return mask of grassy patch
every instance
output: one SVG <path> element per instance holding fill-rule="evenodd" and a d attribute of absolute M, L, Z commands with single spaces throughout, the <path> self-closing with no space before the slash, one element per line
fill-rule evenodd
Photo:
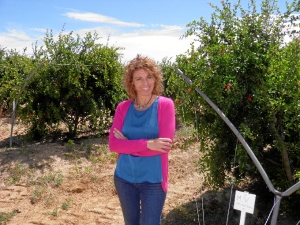
<path fill-rule="evenodd" d="M 17 214 L 17 211 L 15 210 L 12 212 L 7 213 L 5 212 L 0 212 L 0 225 L 5 224 L 4 222 L 6 222 L 10 220 L 12 218 Z"/>
<path fill-rule="evenodd" d="M 72 200 L 73 199 L 69 198 L 68 199 L 67 198 L 63 204 L 62 205 L 62 209 L 64 210 L 68 210 L 71 206 Z"/>
<path fill-rule="evenodd" d="M 32 172 L 30 169 L 21 164 L 16 164 L 14 167 L 10 168 L 8 172 L 9 172 L 10 176 L 8 182 L 10 185 L 20 183 L 24 177 L 24 176 L 29 177 Z"/>

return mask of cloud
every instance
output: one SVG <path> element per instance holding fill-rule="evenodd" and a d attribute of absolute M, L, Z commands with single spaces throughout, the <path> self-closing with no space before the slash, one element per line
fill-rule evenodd
<path fill-rule="evenodd" d="M 192 41 L 191 38 L 181 39 L 179 38 L 185 33 L 185 28 L 180 26 L 168 26 L 160 24 L 138 27 L 128 29 L 123 27 L 113 26 L 99 26 L 91 28 L 87 28 L 76 30 L 72 30 L 73 34 L 77 34 L 82 38 L 89 32 L 93 33 L 96 32 L 101 38 L 99 42 L 106 45 L 123 48 L 124 49 L 119 51 L 123 56 L 122 61 L 126 62 L 130 60 L 138 54 L 142 54 L 152 58 L 157 61 L 159 61 L 166 57 L 175 60 L 176 55 L 185 53 L 189 48 Z M 12 48 L 21 51 L 27 46 L 27 54 L 31 55 L 30 49 L 32 45 L 38 41 L 39 46 L 43 44 L 43 37 L 40 32 L 46 30 L 40 29 L 30 29 L 25 32 L 16 30 L 10 30 L 5 33 L 1 33 L 0 39 L 0 43 L 4 43 L 8 49 Z M 58 32 L 53 32 L 54 39 L 56 40 L 59 34 Z M 70 33 L 66 29 L 63 33 Z M 37 31 L 35 33 L 31 31 Z"/>
<path fill-rule="evenodd" d="M 103 15 L 90 12 L 79 13 L 73 12 L 67 12 L 65 15 L 70 18 L 73 19 L 82 21 L 89 22 L 103 23 L 110 24 L 127 27 L 141 27 L 145 26 L 143 24 L 128 22 L 121 21 L 115 18 L 106 16 Z"/>
<path fill-rule="evenodd" d="M 31 28 L 31 30 L 43 33 L 45 34 L 48 30 L 49 29 L 41 28 Z"/>
<path fill-rule="evenodd" d="M 164 57 L 172 60 L 173 61 L 176 57 L 176 55 L 182 54 L 186 52 L 190 45 L 191 41 L 187 39 L 179 39 L 179 37 L 166 36 L 158 35 L 144 36 L 140 35 L 132 36 L 128 35 L 127 37 L 111 37 L 111 42 L 115 41 L 115 45 L 119 46 L 123 46 L 125 49 L 120 52 L 123 54 L 123 61 L 126 62 L 134 58 L 137 54 L 141 54 L 152 58 L 157 61 L 161 61 Z"/>
<path fill-rule="evenodd" d="M 102 24 L 93 27 L 85 28 L 83 27 L 85 24 L 82 25 L 83 29 L 72 30 L 73 34 L 78 35 L 83 38 L 89 32 L 93 33 L 96 32 L 100 38 L 99 42 L 120 48 L 120 53 L 124 55 L 122 61 L 127 61 L 139 54 L 146 55 L 158 61 L 159 61 L 166 57 L 175 59 L 177 54 L 182 54 L 189 48 L 191 40 L 189 39 L 179 39 L 185 33 L 185 27 L 175 25 L 169 26 L 162 24 L 145 24 L 126 22 L 112 17 L 90 12 L 76 12 L 68 11 L 63 15 L 72 19 L 76 24 L 78 21 L 89 22 L 91 23 L 87 26 L 93 25 L 93 23 L 98 23 Z M 43 45 L 43 40 L 47 29 L 41 28 L 29 28 L 25 31 L 24 27 L 22 30 L 11 30 L 1 33 L 0 43 L 4 43 L 8 49 L 14 49 L 21 51 L 27 46 L 27 54 L 32 54 L 30 51 L 32 45 L 36 43 L 40 46 Z M 56 41 L 60 32 L 57 31 L 53 31 L 53 36 Z M 66 28 L 63 33 L 70 33 Z"/>
<path fill-rule="evenodd" d="M 1 46 L 2 47 L 9 49 L 14 49 L 12 50 L 20 51 L 31 46 L 35 41 L 36 40 L 32 37 L 21 31 L 12 29 L 14 30 L 8 30 L 8 32 L 4 33 L 0 33 L 0 43 L 2 43 Z"/>
<path fill-rule="evenodd" d="M 177 26 L 171 26 L 161 25 L 152 25 L 146 28 L 138 28 L 134 30 L 125 31 L 108 26 L 109 27 L 98 27 L 82 29 L 74 31 L 74 34 L 78 34 L 80 37 L 84 37 L 86 33 L 91 32 L 91 33 L 96 32 L 101 38 L 99 42 L 106 45 L 123 48 L 125 49 L 118 51 L 123 55 L 122 60 L 123 62 L 127 62 L 136 56 L 136 54 L 142 54 L 152 58 L 157 61 L 160 61 L 164 58 L 171 58 L 171 61 L 175 60 L 176 55 L 183 54 L 190 48 L 190 43 L 194 41 L 192 37 L 186 38 L 181 39 L 185 31 L 185 27 Z"/>
<path fill-rule="evenodd" d="M 5 36 L 2 37 L 4 38 L 6 37 L 7 39 L 22 40 L 24 41 L 32 39 L 25 33 L 14 29 L 11 29 L 10 31 L 9 29 Z"/>
<path fill-rule="evenodd" d="M 123 33 L 119 35 L 110 35 L 110 41 L 114 46 L 126 48 L 121 52 L 123 55 L 123 61 L 126 62 L 130 60 L 138 54 L 145 55 L 159 61 L 165 58 L 171 58 L 172 62 L 176 57 L 176 55 L 183 54 L 190 48 L 190 44 L 193 40 L 192 41 L 192 37 L 186 38 L 181 39 L 180 37 L 184 34 L 184 28 L 177 26 L 161 26 L 161 29 L 156 28 L 151 30 L 136 30 L 131 32 Z"/>
<path fill-rule="evenodd" d="M 153 35 L 166 36 L 174 36 L 178 37 L 183 35 L 185 31 L 185 28 L 181 26 L 175 26 L 177 25 L 172 26 L 162 25 L 151 25 L 151 26 L 141 29 L 135 30 L 140 34 L 149 36 Z"/>
<path fill-rule="evenodd" d="M 94 28 L 89 28 L 81 29 L 73 31 L 73 33 L 77 34 L 81 37 L 84 37 L 88 32 L 92 33 L 96 32 L 100 38 L 107 38 L 112 35 L 119 35 L 120 31 L 111 27 L 92 27 Z M 69 31 L 65 31 L 64 33 L 69 33 Z"/>

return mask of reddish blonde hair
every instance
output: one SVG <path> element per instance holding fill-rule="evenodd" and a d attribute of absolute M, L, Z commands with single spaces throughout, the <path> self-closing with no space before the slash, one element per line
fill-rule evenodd
<path fill-rule="evenodd" d="M 137 94 L 135 89 L 133 85 L 132 86 L 134 72 L 139 69 L 143 69 L 145 71 L 150 75 L 154 76 L 155 80 L 154 88 L 152 92 L 153 95 L 160 95 L 163 93 L 164 89 L 163 82 L 163 78 L 160 67 L 157 65 L 155 61 L 147 57 L 142 56 L 138 54 L 138 55 L 127 64 L 125 68 L 125 72 L 123 78 L 123 84 L 126 91 L 130 99 L 136 99 Z"/>

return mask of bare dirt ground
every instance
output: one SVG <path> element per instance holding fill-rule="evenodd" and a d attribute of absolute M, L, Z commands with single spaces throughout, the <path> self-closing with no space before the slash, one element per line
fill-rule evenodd
<path fill-rule="evenodd" d="M 13 147 L 9 149 L 10 125 L 8 118 L 0 118 L 0 224 L 11 225 L 111 225 L 124 224 L 116 192 L 113 183 L 113 175 L 116 159 L 116 155 L 108 151 L 107 138 L 84 138 L 69 142 L 60 141 L 39 143 L 24 143 L 20 137 L 24 131 L 22 127 L 17 124 L 14 129 Z M 171 152 L 169 159 L 170 174 L 168 194 L 163 213 L 163 224 L 168 225 L 209 224 L 213 225 L 226 224 L 228 214 L 229 224 L 239 224 L 239 211 L 232 209 L 233 197 L 230 204 L 230 188 L 217 191 L 206 189 L 202 186 L 202 176 L 197 169 L 196 164 L 200 157 L 199 148 L 197 143 L 183 149 L 182 144 L 183 137 L 176 135 L 175 145 Z M 267 214 L 271 208 L 273 203 L 269 202 L 265 204 L 258 204 L 256 212 L 252 215 L 248 214 L 246 224 L 264 224 Z M 281 214 L 278 224 L 286 225 L 297 224 L 297 219 Z"/>

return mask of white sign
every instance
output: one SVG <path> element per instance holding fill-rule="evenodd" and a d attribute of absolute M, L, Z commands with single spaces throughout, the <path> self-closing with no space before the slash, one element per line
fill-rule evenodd
<path fill-rule="evenodd" d="M 234 208 L 235 209 L 245 212 L 253 214 L 254 210 L 255 201 L 256 197 L 256 195 L 248 193 L 249 192 L 244 192 L 236 191 L 235 195 Z"/>
<path fill-rule="evenodd" d="M 253 194 L 249 194 L 248 192 L 244 192 L 236 191 L 234 205 L 234 209 L 240 210 L 241 211 L 240 224 L 241 225 L 245 225 L 246 213 L 250 213 L 253 214 L 254 210 L 255 200 L 256 196 Z"/>

